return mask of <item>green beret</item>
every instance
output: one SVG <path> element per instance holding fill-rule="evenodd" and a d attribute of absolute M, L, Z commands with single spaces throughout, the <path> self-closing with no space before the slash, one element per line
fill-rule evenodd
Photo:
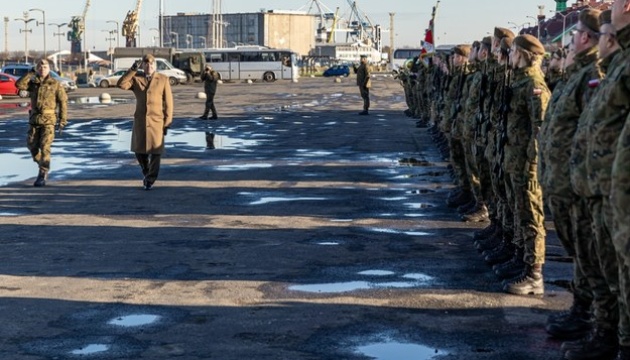
<path fill-rule="evenodd" d="M 471 51 L 471 46 L 466 44 L 461 44 L 454 47 L 454 53 L 465 57 L 468 57 Z"/>
<path fill-rule="evenodd" d="M 494 32 L 494 37 L 498 38 L 499 39 L 508 38 L 512 39 L 516 36 L 515 35 L 512 31 L 506 28 L 499 27 L 495 27 Z"/>
<path fill-rule="evenodd" d="M 488 36 L 486 37 L 484 37 L 481 42 L 483 45 L 489 48 L 492 46 L 492 37 Z"/>
<path fill-rule="evenodd" d="M 596 9 L 587 9 L 579 12 L 578 20 L 590 30 L 596 33 L 599 32 L 600 24 L 599 18 L 601 11 Z"/>
<path fill-rule="evenodd" d="M 509 51 L 511 49 L 513 41 L 513 39 L 509 37 L 505 37 L 501 39 L 500 44 L 500 49 L 505 51 Z"/>
<path fill-rule="evenodd" d="M 523 34 L 525 35 L 520 35 L 515 38 L 513 42 L 517 46 L 523 49 L 538 55 L 544 55 L 546 51 L 543 45 L 537 38 L 533 36 L 528 34 Z"/>
<path fill-rule="evenodd" d="M 599 16 L 599 19 L 600 25 L 609 24 L 611 24 L 611 11 L 610 9 L 608 10 L 602 11 Z"/>

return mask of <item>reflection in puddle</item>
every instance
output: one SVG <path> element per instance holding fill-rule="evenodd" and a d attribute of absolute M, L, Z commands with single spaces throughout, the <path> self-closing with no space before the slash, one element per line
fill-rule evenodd
<path fill-rule="evenodd" d="M 389 201 L 398 201 L 405 200 L 408 198 L 406 197 L 381 197 L 380 200 Z"/>
<path fill-rule="evenodd" d="M 374 276 L 388 276 L 393 275 L 396 273 L 392 271 L 382 270 L 366 270 L 358 273 L 359 275 Z"/>
<path fill-rule="evenodd" d="M 109 345 L 101 344 L 91 344 L 87 346 L 86 347 L 74 350 L 73 349 L 70 353 L 73 355 L 89 355 L 97 353 L 104 352 L 109 350 Z"/>
<path fill-rule="evenodd" d="M 416 344 L 396 342 L 397 341 L 387 340 L 386 342 L 370 344 L 357 347 L 357 352 L 376 360 L 428 360 L 433 359 L 437 356 L 446 355 L 443 351 Z"/>
<path fill-rule="evenodd" d="M 333 152 L 325 151 L 316 151 L 304 149 L 298 149 L 297 152 L 301 155 L 299 156 L 308 157 L 320 157 L 333 155 Z"/>
<path fill-rule="evenodd" d="M 417 209 L 425 209 L 434 207 L 434 205 L 426 203 L 405 203 L 404 205 L 408 207 L 408 208 Z"/>
<path fill-rule="evenodd" d="M 408 213 L 403 215 L 406 217 L 423 217 L 427 216 L 427 214 L 415 213 Z"/>
<path fill-rule="evenodd" d="M 257 205 L 266 204 L 274 202 L 300 201 L 313 201 L 326 200 L 326 198 L 316 197 L 300 197 L 296 198 L 278 197 L 263 197 L 256 201 L 250 202 L 249 205 Z"/>
<path fill-rule="evenodd" d="M 354 220 L 352 219 L 332 219 L 329 221 L 334 222 L 351 222 Z"/>
<path fill-rule="evenodd" d="M 427 236 L 432 234 L 430 233 L 418 231 L 403 231 L 394 229 L 384 228 L 371 228 L 368 230 L 381 233 L 396 234 L 403 234 L 415 236 Z"/>
<path fill-rule="evenodd" d="M 160 315 L 142 314 L 137 314 L 135 315 L 131 315 L 123 316 L 110 320 L 107 324 L 126 327 L 131 327 L 148 325 L 153 323 L 160 319 Z"/>
<path fill-rule="evenodd" d="M 340 244 L 337 242 L 319 242 L 315 244 L 318 244 L 316 245 L 329 246 L 335 246 Z"/>
<path fill-rule="evenodd" d="M 406 279 L 410 279 L 418 281 L 427 282 L 432 281 L 434 278 L 428 275 L 419 273 L 407 273 L 409 274 L 404 274 L 402 277 Z"/>
<path fill-rule="evenodd" d="M 17 216 L 21 215 L 21 214 L 17 212 L 5 211 L 0 211 L 0 216 Z"/>
<path fill-rule="evenodd" d="M 69 104 L 125 104 L 135 102 L 135 100 L 128 98 L 105 98 L 101 100 L 100 97 L 80 97 L 78 98 L 69 98 L 68 101 Z"/>

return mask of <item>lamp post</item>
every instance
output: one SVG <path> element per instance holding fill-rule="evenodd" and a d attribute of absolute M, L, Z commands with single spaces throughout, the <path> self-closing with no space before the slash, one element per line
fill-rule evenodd
<path fill-rule="evenodd" d="M 23 18 L 17 18 L 14 20 L 19 21 L 23 21 L 24 23 L 24 30 L 20 29 L 20 32 L 25 34 L 25 62 L 28 63 L 28 33 L 33 31 L 28 29 L 28 23 L 32 21 L 36 20 L 27 16 L 29 15 L 27 11 L 26 11 L 24 12 L 23 13 Z"/>
<path fill-rule="evenodd" d="M 558 15 L 562 17 L 562 24 L 563 24 L 562 28 L 561 43 L 561 47 L 564 47 L 565 43 L 566 22 L 566 18 L 572 13 L 562 14 L 561 12 L 557 12 L 556 15 Z"/>
<path fill-rule="evenodd" d="M 117 30 L 100 30 L 103 32 L 107 32 L 109 35 L 109 37 L 106 37 L 105 41 L 109 41 L 109 52 L 108 50 L 110 57 L 110 69 L 113 63 L 113 54 L 112 41 L 117 40 L 115 39 L 117 38 L 113 37 L 114 33 L 117 33 Z"/>
<path fill-rule="evenodd" d="M 67 23 L 63 23 L 59 24 L 55 23 L 51 23 L 47 25 L 56 26 L 57 26 L 58 29 L 56 33 L 55 31 L 53 34 L 54 38 L 56 35 L 58 38 L 58 52 L 62 51 L 61 50 L 61 37 L 66 35 L 66 33 L 65 32 L 61 32 L 60 28 L 69 24 Z M 59 71 L 60 69 L 60 65 L 59 54 L 57 54 L 56 59 L 56 67 Z"/>
<path fill-rule="evenodd" d="M 29 12 L 36 11 L 38 11 L 42 13 L 42 16 L 43 20 L 41 24 L 42 24 L 43 30 L 43 39 L 44 57 L 48 56 L 47 55 L 46 38 L 46 24 L 45 11 L 41 9 L 37 8 L 32 8 L 34 9 L 29 9 Z M 38 27 L 40 23 L 37 20 L 37 22 Z"/>
<path fill-rule="evenodd" d="M 536 18 L 532 16 L 526 16 L 526 17 L 534 20 L 537 25 L 537 38 L 540 39 L 540 23 L 539 19 Z"/>
<path fill-rule="evenodd" d="M 116 32 L 116 46 L 119 47 L 120 47 L 119 36 L 120 30 L 119 26 L 119 22 L 118 21 L 110 20 L 105 22 L 108 23 L 115 23 L 116 25 L 115 34 Z"/>
<path fill-rule="evenodd" d="M 175 47 L 176 49 L 179 48 L 178 38 L 179 34 L 176 32 L 171 31 L 170 34 L 172 38 L 173 34 L 175 37 L 175 42 L 176 46 Z M 172 43 L 172 40 L 171 41 Z"/>
<path fill-rule="evenodd" d="M 510 24 L 514 25 L 514 28 L 520 32 L 523 28 L 524 30 L 525 25 L 530 26 L 530 22 L 526 22 L 519 25 L 513 22 L 508 22 L 508 24 Z"/>
<path fill-rule="evenodd" d="M 150 28 L 149 30 L 153 30 L 157 32 L 157 35 L 160 36 L 160 32 L 158 28 L 152 27 L 154 28 Z M 152 39 L 153 39 L 152 43 L 155 48 L 156 42 L 155 43 L 156 36 L 153 36 Z M 161 41 L 160 42 L 161 44 Z"/>
<path fill-rule="evenodd" d="M 187 48 L 191 48 L 192 47 L 193 37 L 191 34 L 186 34 L 186 40 Z"/>
<path fill-rule="evenodd" d="M 206 37 L 202 36 L 199 36 L 200 41 L 202 38 L 201 45 L 203 45 L 202 48 L 206 48 Z"/>

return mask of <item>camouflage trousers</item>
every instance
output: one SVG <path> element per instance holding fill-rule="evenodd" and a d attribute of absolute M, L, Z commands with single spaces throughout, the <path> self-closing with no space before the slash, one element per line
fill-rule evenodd
<path fill-rule="evenodd" d="M 409 86 L 406 82 L 403 86 L 405 97 L 406 104 L 408 108 L 409 109 L 413 111 L 414 104 L 412 98 L 412 93 L 410 85 Z"/>
<path fill-rule="evenodd" d="M 488 133 L 488 143 L 484 155 L 489 168 L 491 185 L 496 211 L 496 217 L 499 221 L 504 232 L 514 234 L 514 216 L 508 202 L 505 183 L 496 170 L 502 164 L 499 164 L 500 159 L 495 155 L 495 145 L 496 141 L 495 137 L 492 133 Z"/>
<path fill-rule="evenodd" d="M 51 153 L 51 148 L 55 135 L 55 129 L 54 125 L 42 125 L 38 126 L 34 125 L 30 125 L 27 134 L 27 147 L 30 152 L 34 162 L 38 164 L 40 170 L 47 173 L 50 169 Z"/>
<path fill-rule="evenodd" d="M 574 259 L 573 263 L 574 269 L 572 283 L 571 285 L 574 299 L 578 303 L 583 305 L 588 308 L 593 301 L 593 295 L 589 280 L 583 269 L 586 266 L 588 272 L 588 263 L 584 264 L 584 258 L 576 256 L 577 252 L 585 253 L 576 248 L 590 242 L 592 237 L 590 233 L 591 226 L 588 215 L 584 214 L 581 216 L 577 215 L 582 211 L 582 207 L 575 205 L 580 200 L 575 194 L 559 195 L 545 193 L 545 199 L 552 215 L 557 235 L 568 255 Z"/>
<path fill-rule="evenodd" d="M 627 132 L 629 126 L 627 122 L 619 138 L 618 142 L 616 157 L 612 172 L 613 176 L 610 197 L 607 199 L 611 206 L 613 214 L 612 233 L 612 240 L 618 255 L 619 277 L 619 284 L 624 315 L 628 315 L 630 308 L 630 209 L 628 201 L 630 185 L 628 173 L 627 158 L 628 137 Z M 630 346 L 630 344 L 627 340 L 630 334 L 624 332 L 626 329 L 620 329 L 621 345 Z"/>
<path fill-rule="evenodd" d="M 505 174 L 505 184 L 508 201 L 514 216 L 514 237 L 513 241 L 516 247 L 524 249 L 524 259 L 525 263 L 530 265 L 537 264 L 543 264 L 545 257 L 545 242 L 544 215 L 542 196 L 542 192 L 537 177 L 537 165 L 533 164 L 526 167 L 522 172 L 508 173 Z"/>
<path fill-rule="evenodd" d="M 466 138 L 462 138 L 461 140 L 463 148 L 467 180 L 470 185 L 471 191 L 477 202 L 483 202 L 483 197 L 481 191 L 481 185 L 479 177 L 479 172 L 475 155 L 473 147 L 474 147 L 474 140 Z"/>
<path fill-rule="evenodd" d="M 607 198 L 601 197 L 588 198 L 588 206 L 592 218 L 594 238 L 590 256 L 599 273 L 591 280 L 592 288 L 593 286 L 595 318 L 599 327 L 611 329 L 618 329 L 621 344 L 630 345 L 630 319 L 628 315 L 628 309 L 622 295 L 620 280 L 621 274 L 619 264 L 623 264 L 623 260 L 613 244 L 611 233 L 613 217 L 612 208 Z"/>
<path fill-rule="evenodd" d="M 468 175 L 466 169 L 466 157 L 463 143 L 462 143 L 461 139 L 451 136 L 449 137 L 450 159 L 451 165 L 452 165 L 456 176 L 455 183 L 464 191 L 471 191 L 471 185 L 468 179 Z"/>

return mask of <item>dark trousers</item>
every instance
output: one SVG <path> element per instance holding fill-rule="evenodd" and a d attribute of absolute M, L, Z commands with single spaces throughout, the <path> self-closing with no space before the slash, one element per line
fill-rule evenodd
<path fill-rule="evenodd" d="M 211 112 L 213 116 L 217 116 L 217 112 L 214 104 L 214 100 L 215 94 L 213 93 L 206 93 L 207 98 L 206 99 L 205 105 L 204 116 L 208 116 Z"/>
<path fill-rule="evenodd" d="M 149 183 L 153 184 L 158 177 L 160 167 L 161 155 L 159 154 L 147 154 L 137 153 L 135 154 L 142 171 L 144 177 Z"/>
<path fill-rule="evenodd" d="M 370 88 L 368 88 L 364 86 L 359 86 L 361 97 L 363 100 L 363 110 L 367 112 L 370 106 L 369 89 Z"/>

